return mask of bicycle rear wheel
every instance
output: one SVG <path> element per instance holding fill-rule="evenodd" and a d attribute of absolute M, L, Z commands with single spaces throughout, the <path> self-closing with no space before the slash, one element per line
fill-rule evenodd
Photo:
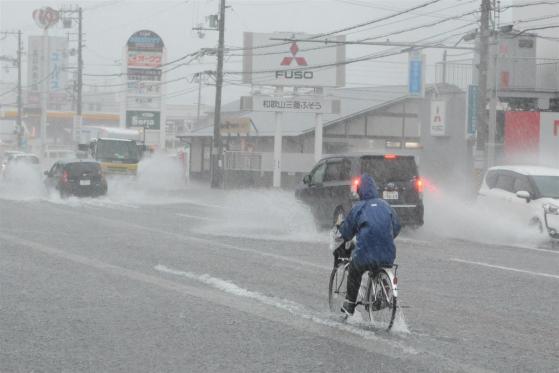
<path fill-rule="evenodd" d="M 347 267 L 347 262 L 339 264 L 332 270 L 329 283 L 329 307 L 331 312 L 340 312 L 341 308 L 346 297 L 347 287 L 347 278 L 348 274 Z"/>
<path fill-rule="evenodd" d="M 394 293 L 394 288 L 389 276 L 383 269 L 369 279 L 369 293 L 367 298 L 368 300 L 368 310 L 371 322 L 375 328 L 390 330 L 392 327 L 395 319 L 397 306 L 397 297 Z"/>

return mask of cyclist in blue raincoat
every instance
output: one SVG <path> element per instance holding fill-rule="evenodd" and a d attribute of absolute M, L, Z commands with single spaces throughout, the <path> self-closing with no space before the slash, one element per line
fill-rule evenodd
<path fill-rule="evenodd" d="M 379 198 L 376 184 L 373 178 L 367 174 L 362 174 L 357 191 L 360 201 L 356 202 L 339 228 L 340 234 L 345 241 L 349 241 L 356 235 L 356 248 L 352 251 L 349 269 L 346 299 L 341 310 L 345 315 L 352 315 L 356 305 L 356 300 L 363 273 L 368 270 L 373 270 L 379 267 L 389 267 L 393 265 L 396 255 L 396 248 L 393 240 L 399 233 L 401 228 L 398 216 L 392 207 L 385 201 Z M 336 257 L 340 252 L 334 254 Z"/>

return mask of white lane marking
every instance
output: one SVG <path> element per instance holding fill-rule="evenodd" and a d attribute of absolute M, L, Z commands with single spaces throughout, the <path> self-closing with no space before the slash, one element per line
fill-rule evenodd
<path fill-rule="evenodd" d="M 549 273 L 536 272 L 520 269 L 490 264 L 481 262 L 470 261 L 456 258 L 452 258 L 449 260 L 456 262 L 464 263 L 492 268 L 500 269 L 505 270 L 522 273 L 538 276 L 559 279 L 559 275 L 547 274 Z"/>
<path fill-rule="evenodd" d="M 200 282 L 222 291 L 233 295 L 252 299 L 269 306 L 275 307 L 288 312 L 294 315 L 321 325 L 338 329 L 354 334 L 369 340 L 380 341 L 391 344 L 394 347 L 401 349 L 405 352 L 411 354 L 419 353 L 414 349 L 397 342 L 390 341 L 379 338 L 374 332 L 366 330 L 347 324 L 326 319 L 313 315 L 311 311 L 305 309 L 305 307 L 295 302 L 268 296 L 252 291 L 243 288 L 229 281 L 213 277 L 207 274 L 197 274 L 190 272 L 181 271 L 159 264 L 153 268 L 158 271 L 182 277 Z"/>
<path fill-rule="evenodd" d="M 184 217 L 185 218 L 202 220 L 207 221 L 222 221 L 221 219 L 213 218 L 209 217 L 199 216 L 181 213 L 177 213 L 176 215 L 180 217 Z"/>
<path fill-rule="evenodd" d="M 393 343 L 389 346 L 376 344 L 364 344 L 349 335 L 345 335 L 320 328 L 319 326 L 330 326 L 329 323 L 336 324 L 335 322 L 326 320 L 320 325 L 314 326 L 302 319 L 295 319 L 275 314 L 268 308 L 245 302 L 240 302 L 227 293 L 200 288 L 172 281 L 159 277 L 80 255 L 72 253 L 40 243 L 24 239 L 8 234 L 0 232 L 0 239 L 26 247 L 41 253 L 98 270 L 113 275 L 125 278 L 179 293 L 186 296 L 193 296 L 221 306 L 227 307 L 271 321 L 283 324 L 305 333 L 312 333 L 319 336 L 335 340 L 344 344 L 371 352 L 395 358 L 400 358 L 401 354 L 396 352 L 393 347 L 406 354 L 418 354 L 413 348 L 397 343 Z"/>

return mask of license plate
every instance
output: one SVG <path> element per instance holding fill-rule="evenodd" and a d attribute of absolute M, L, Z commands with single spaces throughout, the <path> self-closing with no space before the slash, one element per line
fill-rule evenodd
<path fill-rule="evenodd" d="M 395 200 L 399 198 L 398 193 L 397 191 L 383 191 L 383 199 L 388 200 Z"/>
<path fill-rule="evenodd" d="M 84 186 L 91 185 L 91 180 L 80 180 L 80 185 Z"/>

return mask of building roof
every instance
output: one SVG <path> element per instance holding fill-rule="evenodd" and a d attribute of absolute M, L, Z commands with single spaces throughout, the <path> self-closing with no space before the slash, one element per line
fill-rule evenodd
<path fill-rule="evenodd" d="M 349 88 L 325 89 L 325 97 L 341 100 L 340 114 L 323 114 L 323 127 L 348 117 L 352 117 L 361 113 L 383 107 L 408 98 L 407 86 L 381 86 L 377 87 Z M 251 118 L 254 128 L 251 132 L 251 136 L 273 136 L 275 131 L 275 121 L 273 112 L 240 112 L 240 99 L 222 106 L 222 117 L 233 116 Z M 295 113 L 287 112 L 283 114 L 282 125 L 282 136 L 297 136 L 314 131 L 315 121 L 315 113 Z M 204 137 L 213 135 L 213 126 L 208 126 L 185 134 L 180 137 Z"/>

